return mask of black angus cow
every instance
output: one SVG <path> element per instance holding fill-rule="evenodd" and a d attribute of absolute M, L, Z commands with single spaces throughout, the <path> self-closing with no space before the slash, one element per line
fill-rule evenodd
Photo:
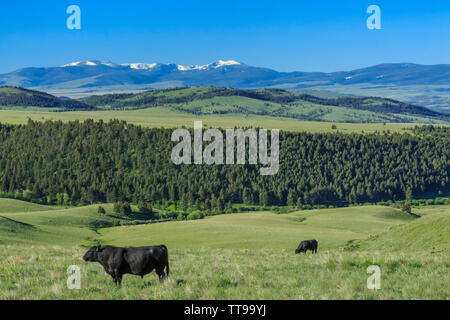
<path fill-rule="evenodd" d="M 90 262 L 99 262 L 104 268 L 106 272 L 112 277 L 114 282 L 120 287 L 123 274 L 129 274 L 138 275 L 142 278 L 147 274 L 151 272 L 155 269 L 161 283 L 165 278 L 164 270 L 166 267 L 167 277 L 169 274 L 168 251 L 166 245 L 155 246 L 137 247 L 125 248 L 110 246 L 104 246 L 98 245 L 90 248 L 83 257 L 84 260 Z"/>
<path fill-rule="evenodd" d="M 316 240 L 306 240 L 301 242 L 295 252 L 297 254 L 301 252 L 305 253 L 308 251 L 306 250 L 310 250 L 314 253 L 317 253 L 318 243 L 318 241 Z"/>

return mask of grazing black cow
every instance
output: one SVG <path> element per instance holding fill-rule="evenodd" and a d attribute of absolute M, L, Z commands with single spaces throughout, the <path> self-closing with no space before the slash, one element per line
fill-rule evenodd
<path fill-rule="evenodd" d="M 311 250 L 313 254 L 314 253 L 317 253 L 318 243 L 318 241 L 316 240 L 306 240 L 301 242 L 295 252 L 297 254 L 301 252 L 305 253 L 308 251 L 306 250 Z"/>
<path fill-rule="evenodd" d="M 84 260 L 90 262 L 99 262 L 104 268 L 106 272 L 112 277 L 114 282 L 120 287 L 123 274 L 129 274 L 138 275 L 142 278 L 147 274 L 151 272 L 155 269 L 161 283 L 165 278 L 164 270 L 166 267 L 167 277 L 169 274 L 168 251 L 165 245 L 153 246 L 124 248 L 111 246 L 104 246 L 98 245 L 90 248 L 83 257 Z"/>

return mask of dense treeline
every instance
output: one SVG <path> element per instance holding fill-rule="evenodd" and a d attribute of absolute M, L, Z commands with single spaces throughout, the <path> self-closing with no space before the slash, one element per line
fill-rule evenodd
<path fill-rule="evenodd" d="M 355 134 L 329 133 L 319 134 L 282 132 L 280 136 L 280 170 L 275 176 L 261 176 L 257 165 L 174 165 L 170 159 L 171 151 L 175 143 L 170 141 L 172 131 L 168 129 L 147 129 L 117 120 L 108 123 L 89 120 L 85 122 L 30 122 L 19 126 L 0 125 L 0 191 L 13 193 L 27 190 L 39 197 L 64 203 L 81 204 L 100 202 L 126 201 L 136 203 L 140 201 L 179 200 L 185 205 L 194 205 L 198 208 L 224 208 L 233 203 L 241 203 L 267 205 L 281 205 L 346 204 L 405 199 L 406 194 L 417 196 L 426 193 L 440 193 L 449 191 L 450 155 L 450 129 L 426 127 L 414 129 L 414 134 L 399 133 Z"/>
<path fill-rule="evenodd" d="M 76 110 L 93 110 L 95 108 L 81 101 L 70 99 L 64 99 L 56 97 L 47 93 L 18 87 L 12 87 L 0 86 L 0 106 L 30 106 L 44 108 L 57 108 L 65 111 Z"/>

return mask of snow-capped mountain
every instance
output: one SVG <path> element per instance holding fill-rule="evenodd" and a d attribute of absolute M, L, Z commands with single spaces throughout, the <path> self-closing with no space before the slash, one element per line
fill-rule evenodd
<path fill-rule="evenodd" d="M 109 61 L 88 60 L 68 63 L 58 67 L 40 67 L 24 68 L 5 74 L 0 74 L 0 85 L 28 87 L 46 91 L 71 90 L 75 89 L 79 92 L 115 91 L 140 90 L 147 90 L 151 88 L 166 88 L 188 86 L 207 86 L 245 88 L 252 88 L 275 87 L 286 89 L 295 89 L 318 88 L 322 90 L 336 90 L 333 88 L 354 87 L 356 94 L 362 94 L 372 88 L 377 89 L 376 95 L 384 88 L 388 97 L 397 90 L 404 90 L 410 97 L 407 102 L 415 103 L 418 96 L 425 97 L 426 92 L 420 86 L 434 86 L 425 90 L 433 90 L 432 95 L 448 96 L 450 85 L 450 65 L 421 65 L 409 63 L 399 63 L 383 64 L 355 70 L 329 73 L 319 72 L 278 72 L 271 69 L 251 66 L 234 60 L 220 60 L 204 65 L 184 65 L 173 63 L 168 64 L 153 62 L 114 63 Z M 445 104 L 449 101 L 445 99 L 438 100 L 422 99 L 424 105 Z"/>
<path fill-rule="evenodd" d="M 92 60 L 87 60 L 68 63 L 58 67 L 40 67 L 25 68 L 6 74 L 0 75 L 0 85 L 5 85 L 27 87 L 66 88 L 91 88 L 122 85 L 144 85 L 151 87 L 153 83 L 160 87 L 157 83 L 163 82 L 165 86 L 202 85 L 211 80 L 211 85 L 218 85 L 227 86 L 245 69 L 247 76 L 260 78 L 260 71 L 266 69 L 251 67 L 234 60 L 220 60 L 204 65 L 193 65 L 187 66 L 173 63 L 167 64 L 154 62 L 150 63 L 140 62 L 124 63 L 120 64 L 108 61 Z M 276 72 L 269 70 L 270 73 Z"/>
<path fill-rule="evenodd" d="M 100 66 L 104 65 L 105 66 L 114 67 L 118 66 L 117 64 L 110 62 L 103 62 L 95 60 L 89 60 L 85 61 L 79 61 L 66 64 L 60 67 L 72 67 L 91 66 Z"/>
<path fill-rule="evenodd" d="M 155 68 L 158 64 L 156 63 L 149 64 L 143 63 L 130 63 L 128 64 L 120 64 L 123 66 L 127 66 L 131 68 L 132 69 L 143 70 L 147 70 Z"/>
<path fill-rule="evenodd" d="M 73 67 L 96 66 L 106 66 L 115 68 L 120 66 L 127 67 L 138 70 L 151 70 L 163 66 L 176 66 L 176 69 L 180 71 L 206 70 L 213 69 L 217 69 L 226 66 L 231 66 L 242 65 L 238 62 L 233 60 L 219 60 L 215 62 L 204 65 L 195 65 L 185 66 L 177 64 L 171 64 L 151 63 L 151 64 L 139 62 L 137 63 L 130 63 L 118 64 L 110 62 L 106 62 L 95 60 L 89 60 L 85 61 L 79 61 L 66 64 L 60 67 Z"/>

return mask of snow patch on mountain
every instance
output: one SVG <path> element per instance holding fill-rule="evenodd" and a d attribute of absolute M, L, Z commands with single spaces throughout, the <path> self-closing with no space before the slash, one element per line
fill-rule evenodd
<path fill-rule="evenodd" d="M 153 63 L 149 64 L 145 63 L 135 63 L 117 64 L 110 62 L 103 62 L 95 60 L 89 60 L 85 61 L 78 61 L 63 65 L 62 67 L 70 67 L 93 66 L 102 66 L 116 67 L 120 66 L 138 70 L 150 70 L 155 68 L 159 66 L 176 66 L 176 69 L 180 71 L 208 70 L 216 69 L 227 66 L 240 65 L 242 64 L 234 60 L 220 60 L 204 65 L 195 65 L 185 66 L 177 64 L 165 64 Z"/>
<path fill-rule="evenodd" d="M 113 67 L 117 66 L 117 64 L 110 62 L 105 62 L 94 60 L 89 60 L 85 61 L 79 61 L 66 64 L 61 67 L 65 67 L 84 66 L 99 66 L 103 65 L 111 67 Z"/>
<path fill-rule="evenodd" d="M 143 63 L 131 63 L 127 64 L 120 64 L 123 66 L 127 66 L 133 69 L 143 70 L 147 70 L 155 68 L 158 64 L 156 63 L 149 64 Z"/>
<path fill-rule="evenodd" d="M 223 60 L 218 60 L 217 62 L 213 63 L 213 67 L 215 68 L 219 68 L 225 66 L 236 65 L 240 65 L 240 63 L 236 61 L 232 60 L 225 61 Z"/>
<path fill-rule="evenodd" d="M 225 60 L 218 60 L 218 61 L 204 65 L 193 65 L 189 66 L 177 65 L 177 69 L 180 71 L 204 70 L 217 69 L 226 66 L 236 65 L 240 65 L 242 64 L 238 62 L 233 60 L 223 61 Z"/>

